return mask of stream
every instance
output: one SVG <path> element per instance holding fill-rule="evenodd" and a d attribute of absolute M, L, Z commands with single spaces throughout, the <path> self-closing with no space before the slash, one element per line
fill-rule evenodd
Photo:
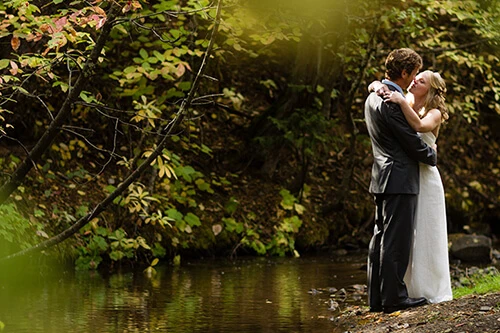
<path fill-rule="evenodd" d="M 28 267 L 17 269 L 16 273 L 0 279 L 0 332 L 5 333 L 60 333 L 159 332 L 181 333 L 192 332 L 232 332 L 246 333 L 269 332 L 319 332 L 342 333 L 346 328 L 338 327 L 335 319 L 339 312 L 337 304 L 342 308 L 348 305 L 366 305 L 366 295 L 362 288 L 366 282 L 365 256 L 343 257 L 339 260 L 332 257 L 272 258 L 243 258 L 232 261 L 226 260 L 196 260 L 185 262 L 179 267 L 158 264 L 155 275 L 149 276 L 142 270 L 106 275 L 95 272 L 75 272 L 73 268 L 49 267 Z"/>

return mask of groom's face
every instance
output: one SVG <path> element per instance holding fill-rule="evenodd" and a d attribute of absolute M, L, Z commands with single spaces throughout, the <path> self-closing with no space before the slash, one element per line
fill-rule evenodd
<path fill-rule="evenodd" d="M 411 73 L 409 73 L 405 70 L 403 70 L 402 77 L 403 85 L 401 86 L 403 89 L 407 89 L 411 83 L 415 78 L 419 70 L 419 68 L 415 68 Z"/>

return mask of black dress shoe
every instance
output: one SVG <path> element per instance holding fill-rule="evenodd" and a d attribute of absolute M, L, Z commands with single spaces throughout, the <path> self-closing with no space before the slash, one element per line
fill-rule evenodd
<path fill-rule="evenodd" d="M 400 310 L 408 309 L 409 308 L 416 307 L 424 305 L 428 303 L 427 299 L 422 297 L 423 298 L 408 298 L 404 301 L 398 304 L 391 306 L 384 306 L 383 311 L 385 313 L 391 313 Z"/>
<path fill-rule="evenodd" d="M 368 311 L 373 312 L 382 312 L 383 310 L 382 306 L 373 306 L 375 307 L 370 307 L 370 310 Z"/>

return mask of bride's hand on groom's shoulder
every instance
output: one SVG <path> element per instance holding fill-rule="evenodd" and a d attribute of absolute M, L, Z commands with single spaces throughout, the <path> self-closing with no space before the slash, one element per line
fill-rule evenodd
<path fill-rule="evenodd" d="M 437 148 L 437 144 L 434 143 L 431 147 L 436 151 L 437 154 L 438 149 Z"/>
<path fill-rule="evenodd" d="M 397 92 L 391 91 L 388 89 L 386 90 L 385 90 L 381 96 L 383 97 L 385 103 L 386 102 L 392 102 L 400 105 L 406 101 L 405 97 L 401 94 Z"/>
<path fill-rule="evenodd" d="M 388 87 L 386 85 L 379 81 L 374 81 L 369 85 L 368 90 L 370 92 L 374 92 L 379 96 L 383 97 L 385 93 L 390 91 Z"/>

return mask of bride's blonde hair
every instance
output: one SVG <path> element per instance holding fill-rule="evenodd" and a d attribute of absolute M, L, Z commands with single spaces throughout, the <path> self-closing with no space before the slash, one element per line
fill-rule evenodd
<path fill-rule="evenodd" d="M 425 70 L 422 74 L 426 76 L 430 83 L 430 87 L 424 102 L 423 108 L 419 112 L 422 118 L 430 109 L 437 109 L 441 112 L 442 118 L 441 116 L 442 121 L 446 121 L 449 117 L 445 103 L 446 84 L 444 80 L 438 72 L 433 72 L 429 70 Z"/>

